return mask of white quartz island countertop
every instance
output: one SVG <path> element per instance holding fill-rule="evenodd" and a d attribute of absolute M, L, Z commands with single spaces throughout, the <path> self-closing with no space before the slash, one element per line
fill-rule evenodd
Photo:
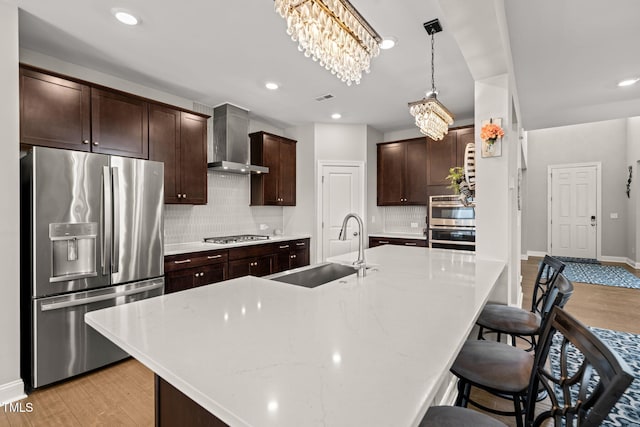
<path fill-rule="evenodd" d="M 311 289 L 250 276 L 88 313 L 86 321 L 188 397 L 231 426 L 416 426 L 434 399 L 436 392 L 504 267 L 503 262 L 478 260 L 467 252 L 385 245 L 366 250 L 367 262 L 376 266 L 361 280 L 354 275 Z M 351 254 L 335 259 L 341 262 L 354 260 Z"/>

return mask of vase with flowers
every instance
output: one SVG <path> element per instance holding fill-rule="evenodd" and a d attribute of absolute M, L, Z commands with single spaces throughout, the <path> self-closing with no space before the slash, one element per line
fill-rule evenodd
<path fill-rule="evenodd" d="M 484 121 L 480 133 L 480 137 L 483 142 L 482 147 L 482 157 L 492 157 L 501 156 L 501 144 L 500 142 L 505 133 L 501 126 L 501 119 L 490 119 L 488 123 Z"/>

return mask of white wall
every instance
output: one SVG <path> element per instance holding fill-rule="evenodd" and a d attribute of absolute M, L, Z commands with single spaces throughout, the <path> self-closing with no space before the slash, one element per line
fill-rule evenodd
<path fill-rule="evenodd" d="M 317 124 L 315 124 L 315 135 L 314 135 L 316 154 L 316 160 L 366 161 L 367 125 Z"/>
<path fill-rule="evenodd" d="M 638 262 L 640 261 L 638 254 L 638 249 L 640 246 L 640 218 L 637 213 L 640 212 L 640 168 L 638 167 L 640 159 L 640 117 L 627 118 L 627 133 L 626 137 L 627 151 L 626 156 L 627 162 L 627 166 L 632 166 L 632 179 L 630 197 L 627 201 L 627 212 L 626 231 L 628 238 L 627 242 L 626 255 L 631 264 L 639 268 Z"/>
<path fill-rule="evenodd" d="M 316 215 L 316 200 L 315 191 L 317 171 L 317 163 L 315 159 L 315 126 L 311 124 L 294 128 L 287 128 L 284 135 L 297 141 L 296 148 L 296 207 L 284 207 L 284 229 L 291 234 L 311 234 L 311 244 L 310 257 L 311 263 L 315 263 L 316 255 L 316 243 L 318 238 L 316 227 L 317 220 Z"/>
<path fill-rule="evenodd" d="M 627 119 L 613 120 L 538 130 L 528 131 L 528 167 L 525 172 L 527 189 L 525 207 L 527 211 L 526 222 L 523 227 L 528 251 L 547 252 L 547 165 L 602 161 L 602 217 L 598 222 L 602 228 L 602 257 L 627 257 L 629 248 L 627 243 L 628 227 L 628 202 L 625 192 L 627 166 L 632 164 L 631 153 L 627 153 Z M 610 213 L 618 213 L 618 219 L 610 219 Z M 636 152 L 634 162 L 639 159 Z"/>
<path fill-rule="evenodd" d="M 19 207 L 19 124 L 18 35 L 18 8 L 0 0 L 0 91 L 2 98 L 0 105 L 0 181 L 3 187 L 2 195 L 3 201 L 0 207 L 0 268 L 2 275 L 0 283 L 0 324 L 2 331 L 2 338 L 0 346 L 0 404 L 24 397 L 24 387 L 20 375 L 20 344 L 19 297 L 20 289 L 19 256 L 20 238 L 18 225 L 20 221 Z"/>
<path fill-rule="evenodd" d="M 367 186 L 367 217 L 364 221 L 367 226 L 368 233 L 380 232 L 384 231 L 384 213 L 383 208 L 377 206 L 377 143 L 383 142 L 383 134 L 380 132 L 370 127 L 367 127 L 367 143 L 366 147 L 367 153 L 367 174 L 366 178 Z"/>
<path fill-rule="evenodd" d="M 186 109 L 193 110 L 193 101 L 156 89 L 135 83 L 95 70 L 71 63 L 33 51 L 22 48 L 20 50 L 20 62 L 80 79 L 133 94 L 180 107 Z"/>

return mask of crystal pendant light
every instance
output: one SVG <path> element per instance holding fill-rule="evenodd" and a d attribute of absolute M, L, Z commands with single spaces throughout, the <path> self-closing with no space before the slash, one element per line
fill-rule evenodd
<path fill-rule="evenodd" d="M 453 114 L 441 103 L 437 100 L 437 92 L 435 87 L 434 72 L 434 34 L 443 30 L 437 18 L 436 19 L 423 24 L 425 29 L 431 37 L 431 80 L 432 88 L 422 100 L 409 103 L 410 112 L 415 118 L 415 123 L 423 134 L 434 140 L 442 140 L 444 135 L 448 133 L 448 126 L 453 124 L 454 118 Z"/>
<path fill-rule="evenodd" d="M 348 85 L 360 83 L 363 72 L 370 73 L 370 61 L 379 54 L 381 38 L 351 4 L 346 0 L 274 0 L 275 11 L 287 20 L 287 32 L 293 40 L 298 42 L 298 49 L 303 52 L 305 56 L 311 58 Z"/>

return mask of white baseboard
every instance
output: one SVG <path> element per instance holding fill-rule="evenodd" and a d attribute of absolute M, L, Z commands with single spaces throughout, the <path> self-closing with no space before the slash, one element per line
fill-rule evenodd
<path fill-rule="evenodd" d="M 0 404 L 5 404 L 17 401 L 23 399 L 27 397 L 24 391 L 24 384 L 22 380 L 18 380 L 0 385 Z"/>
<path fill-rule="evenodd" d="M 630 260 L 628 258 L 624 257 L 605 256 L 601 256 L 598 261 L 610 262 L 628 264 Z"/>
<path fill-rule="evenodd" d="M 527 251 L 527 256 L 530 257 L 537 257 L 544 258 L 545 255 L 547 255 L 547 252 L 541 251 Z"/>
<path fill-rule="evenodd" d="M 635 261 L 628 258 L 626 260 L 626 264 L 633 268 L 637 270 L 640 269 L 640 262 L 635 262 Z"/>
<path fill-rule="evenodd" d="M 454 406 L 457 396 L 457 377 L 450 373 L 448 373 L 447 377 L 441 386 L 439 392 L 440 396 L 437 396 L 434 402 L 434 406 Z"/>

